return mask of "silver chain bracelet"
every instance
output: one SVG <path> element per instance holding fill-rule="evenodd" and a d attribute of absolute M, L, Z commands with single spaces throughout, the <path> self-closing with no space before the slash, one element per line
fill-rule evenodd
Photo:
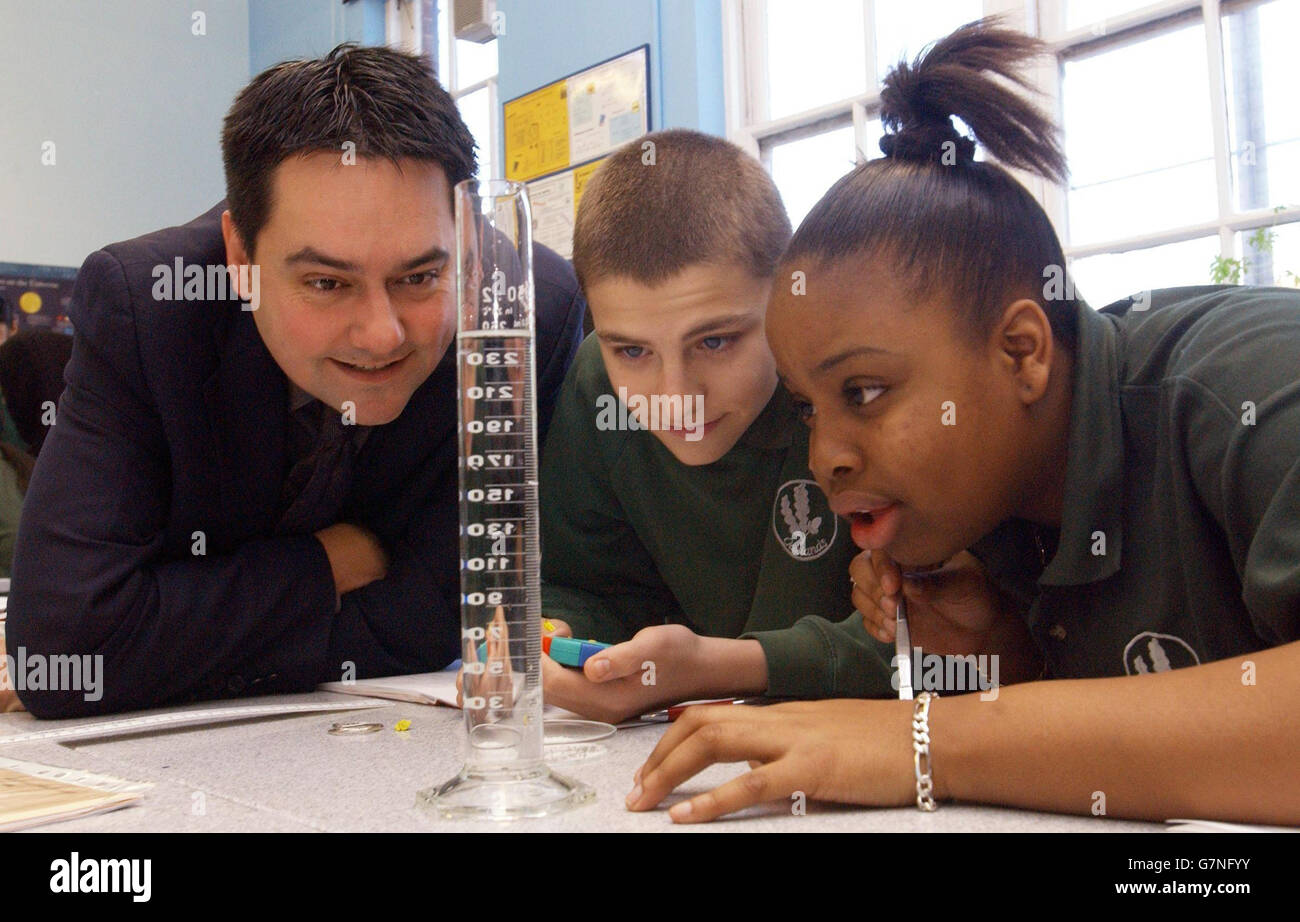
<path fill-rule="evenodd" d="M 937 698 L 938 694 L 923 690 L 916 698 L 912 723 L 912 735 L 916 784 L 916 803 L 919 809 L 928 812 L 934 812 L 937 805 L 933 795 L 933 779 L 931 774 L 930 737 L 928 722 L 930 704 L 933 698 Z"/>

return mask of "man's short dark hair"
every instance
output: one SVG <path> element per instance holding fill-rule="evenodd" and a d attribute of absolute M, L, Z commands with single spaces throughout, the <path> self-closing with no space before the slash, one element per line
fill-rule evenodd
<path fill-rule="evenodd" d="M 258 232 L 268 223 L 271 207 L 271 178 L 276 166 L 290 156 L 327 150 L 344 157 L 347 141 L 355 145 L 355 157 L 407 158 L 439 164 L 451 186 L 476 174 L 475 141 L 460 116 L 454 101 L 437 82 L 427 58 L 382 46 L 366 47 L 344 42 L 322 58 L 281 62 L 258 75 L 240 92 L 224 120 L 222 142 L 228 204 L 235 227 L 251 258 Z"/>
<path fill-rule="evenodd" d="M 737 146 L 719 138 L 697 132 L 677 129 L 649 134 L 618 149 L 596 170 L 582 194 L 575 224 L 572 262 L 583 287 L 605 278 L 618 277 L 653 286 L 696 264 L 740 264 L 756 278 L 770 278 L 791 235 L 791 225 L 776 187 L 760 163 Z"/>

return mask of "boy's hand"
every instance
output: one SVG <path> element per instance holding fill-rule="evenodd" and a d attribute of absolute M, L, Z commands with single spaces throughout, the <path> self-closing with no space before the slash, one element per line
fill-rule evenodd
<path fill-rule="evenodd" d="M 498 659 L 504 659 L 504 675 L 508 678 L 511 670 L 508 647 L 508 631 L 503 616 L 494 617 L 494 623 L 498 625 L 498 632 L 506 639 L 503 644 L 501 637 L 489 639 L 487 651 L 489 663 L 493 660 L 493 654 L 496 653 Z M 542 632 L 543 636 L 549 635 L 571 637 L 572 633 L 568 624 L 562 620 L 543 617 Z M 464 664 L 456 678 L 457 706 L 463 708 L 463 696 Z M 478 662 L 477 648 L 470 650 L 470 663 Z M 500 685 L 492 689 L 492 693 L 499 693 Z"/>
<path fill-rule="evenodd" d="M 751 770 L 711 791 L 673 805 L 668 816 L 677 823 L 700 823 L 766 801 L 783 801 L 787 808 L 798 791 L 810 799 L 881 806 L 901 806 L 913 801 L 916 795 L 911 737 L 912 703 L 895 701 L 833 700 L 788 703 L 762 707 L 734 706 L 702 706 L 689 708 L 668 730 L 634 777 L 634 787 L 625 800 L 629 810 L 642 811 L 655 807 L 678 786 L 714 763 L 749 762 Z M 936 797 L 943 800 L 947 793 L 936 790 Z"/>
<path fill-rule="evenodd" d="M 543 636 L 549 636 L 572 637 L 573 633 L 567 622 L 557 618 L 549 618 L 543 615 L 542 626 L 542 632 Z"/>
<path fill-rule="evenodd" d="M 481 716 L 484 711 L 513 706 L 515 693 L 513 672 L 509 648 L 509 630 L 502 607 L 498 606 L 489 625 L 487 638 L 485 642 L 485 670 L 477 675 L 475 681 L 471 681 L 471 694 L 489 701 L 499 698 L 499 703 L 486 709 L 478 709 L 477 713 Z M 465 666 L 480 663 L 477 647 L 470 645 L 456 679 L 457 706 L 464 708 Z"/>
<path fill-rule="evenodd" d="M 900 590 L 907 603 L 907 617 L 911 644 L 933 653 L 957 655 L 994 654 L 1000 657 L 1001 684 L 1010 684 L 1038 675 L 1042 661 L 1023 621 L 992 584 L 979 560 L 964 550 L 936 569 L 903 575 L 900 566 L 882 550 L 861 552 L 851 563 L 852 600 L 862 616 L 866 631 L 882 642 L 894 642 L 896 630 L 896 608 Z"/>
<path fill-rule="evenodd" d="M 766 662 L 758 641 L 701 637 L 682 625 L 656 625 L 639 631 L 630 641 L 615 645 L 588 659 L 582 670 L 566 668 L 543 656 L 544 700 L 592 719 L 616 723 L 664 706 L 691 699 L 725 695 L 760 694 L 767 689 Z"/>

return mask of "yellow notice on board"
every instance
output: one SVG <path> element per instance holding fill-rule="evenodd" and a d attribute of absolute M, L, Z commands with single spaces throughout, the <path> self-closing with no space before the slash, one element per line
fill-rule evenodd
<path fill-rule="evenodd" d="M 567 80 L 561 80 L 505 104 L 503 111 L 507 179 L 522 181 L 568 167 L 570 154 Z"/>
<path fill-rule="evenodd" d="M 573 196 L 575 212 L 589 179 L 599 166 L 603 163 L 605 158 L 575 168 L 573 172 L 574 192 Z"/>

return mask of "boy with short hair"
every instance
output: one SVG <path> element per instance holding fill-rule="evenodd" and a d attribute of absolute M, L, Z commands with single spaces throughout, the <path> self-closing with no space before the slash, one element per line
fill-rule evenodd
<path fill-rule="evenodd" d="M 543 611 L 578 635 L 618 644 L 588 661 L 581 672 L 545 662 L 547 701 L 593 716 L 618 720 L 670 701 L 749 694 L 798 697 L 891 695 L 891 648 L 868 637 L 853 609 L 848 569 L 855 547 L 807 469 L 809 434 L 778 378 L 764 335 L 764 317 L 777 261 L 790 237 L 790 225 L 777 191 L 761 165 L 727 141 L 688 131 L 653 133 L 616 151 L 591 179 L 580 203 L 574 234 L 574 264 L 594 321 L 557 402 L 541 474 Z"/>

